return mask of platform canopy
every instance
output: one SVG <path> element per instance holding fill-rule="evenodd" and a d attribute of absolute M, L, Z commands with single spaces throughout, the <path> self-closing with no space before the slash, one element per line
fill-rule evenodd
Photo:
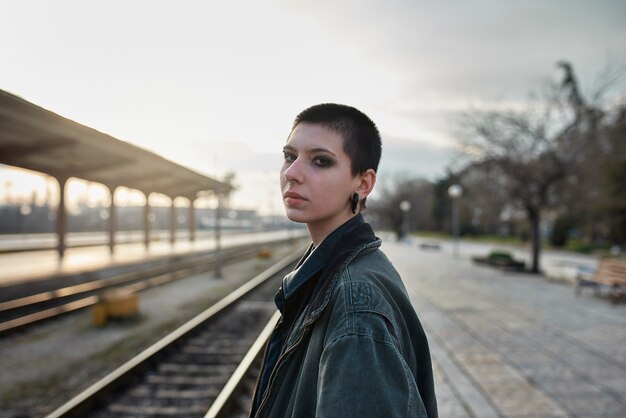
<path fill-rule="evenodd" d="M 58 178 L 74 177 L 103 184 L 112 189 L 122 186 L 139 190 L 147 194 L 154 192 L 161 193 L 172 198 L 181 196 L 194 200 L 198 192 L 209 191 L 220 193 L 227 193 L 231 190 L 229 185 L 206 176 L 168 160 L 158 155 L 68 119 L 0 89 L 0 163 L 45 173 Z"/>

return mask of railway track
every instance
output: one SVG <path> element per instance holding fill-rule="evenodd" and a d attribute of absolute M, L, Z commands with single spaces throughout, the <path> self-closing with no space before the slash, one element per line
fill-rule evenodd
<path fill-rule="evenodd" d="M 164 264 L 160 264 L 138 271 L 119 273 L 112 276 L 48 291 L 38 293 L 0 302 L 0 335 L 4 335 L 45 320 L 92 306 L 99 301 L 99 295 L 111 289 L 118 289 L 122 288 L 134 293 L 210 270 L 215 267 L 217 260 L 215 252 L 190 255 Z M 258 245 L 248 245 L 223 250 L 220 262 L 225 263 L 233 262 L 254 255 L 258 249 Z"/>
<path fill-rule="evenodd" d="M 273 299 L 282 278 L 293 266 L 303 251 L 298 250 L 279 262 L 173 332 L 106 376 L 50 414 L 47 418 L 73 417 L 90 418 L 117 417 L 203 417 L 246 416 L 250 401 L 250 396 L 262 349 L 278 318 Z"/>

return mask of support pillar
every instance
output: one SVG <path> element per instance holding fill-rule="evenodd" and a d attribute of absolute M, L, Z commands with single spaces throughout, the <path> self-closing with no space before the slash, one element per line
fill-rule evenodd
<path fill-rule="evenodd" d="M 150 248 L 149 247 L 150 241 L 150 208 L 149 197 L 150 193 L 145 193 L 146 201 L 144 207 L 143 215 L 144 237 L 144 244 L 146 249 Z"/>
<path fill-rule="evenodd" d="M 175 243 L 176 235 L 176 228 L 177 224 L 176 213 L 176 208 L 174 202 L 174 198 L 171 198 L 170 217 L 170 242 L 172 245 Z"/>
<path fill-rule="evenodd" d="M 195 223 L 195 205 L 194 207 L 195 200 L 194 198 L 190 198 L 188 217 L 189 239 L 192 242 L 196 241 L 195 240 L 195 232 L 196 228 Z"/>
<path fill-rule="evenodd" d="M 216 252 L 216 257 L 215 278 L 222 278 L 221 259 L 221 215 L 222 195 L 218 193 L 216 196 L 217 198 L 216 216 L 215 223 L 215 230 Z"/>
<path fill-rule="evenodd" d="M 110 254 L 114 254 L 115 240 L 115 235 L 117 224 L 116 216 L 117 216 L 116 212 L 116 208 L 115 201 L 114 197 L 117 186 L 113 186 L 107 185 L 110 195 L 111 200 L 109 210 L 109 244 Z"/>
<path fill-rule="evenodd" d="M 68 177 L 55 177 L 59 184 L 59 203 L 56 216 L 57 234 L 58 241 L 57 248 L 59 256 L 59 259 L 63 259 L 66 247 L 66 243 L 65 241 L 67 229 L 66 207 L 65 202 L 65 188 Z"/>

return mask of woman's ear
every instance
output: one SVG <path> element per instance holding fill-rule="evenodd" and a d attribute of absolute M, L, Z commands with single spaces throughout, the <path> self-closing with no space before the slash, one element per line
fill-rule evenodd
<path fill-rule="evenodd" d="M 376 173 L 373 169 L 369 169 L 364 173 L 358 176 L 360 180 L 358 185 L 356 191 L 359 195 L 361 199 L 366 198 L 371 192 L 376 182 Z"/>

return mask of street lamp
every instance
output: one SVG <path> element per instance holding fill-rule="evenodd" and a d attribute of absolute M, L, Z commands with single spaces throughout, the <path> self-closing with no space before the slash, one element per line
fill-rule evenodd
<path fill-rule="evenodd" d="M 408 200 L 404 200 L 400 202 L 399 207 L 402 212 L 403 216 L 403 224 L 402 229 L 403 233 L 402 236 L 408 235 L 409 231 L 409 212 L 411 208 L 411 204 Z"/>
<path fill-rule="evenodd" d="M 448 189 L 448 194 L 451 199 L 453 204 L 452 211 L 452 222 L 454 243 L 453 244 L 453 252 L 455 257 L 458 257 L 459 225 L 459 198 L 462 196 L 463 190 L 461 186 L 457 184 L 452 184 Z"/>

